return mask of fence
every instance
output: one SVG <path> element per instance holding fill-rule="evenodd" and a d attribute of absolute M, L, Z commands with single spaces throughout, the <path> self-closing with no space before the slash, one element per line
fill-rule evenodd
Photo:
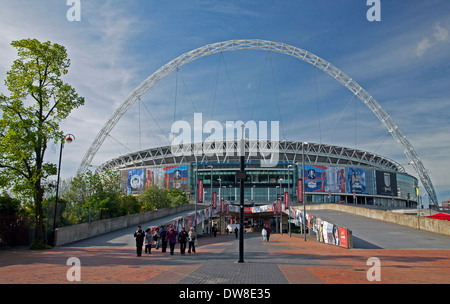
<path fill-rule="evenodd" d="M 32 223 L 32 218 L 27 216 L 9 215 L 0 215 L 0 246 L 14 246 L 29 245 L 31 241 L 34 230 L 31 229 Z"/>

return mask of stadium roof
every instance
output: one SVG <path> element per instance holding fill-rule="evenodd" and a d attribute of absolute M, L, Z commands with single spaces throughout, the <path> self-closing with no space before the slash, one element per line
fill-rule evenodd
<path fill-rule="evenodd" d="M 322 164 L 348 166 L 360 166 L 389 171 L 405 173 L 403 166 L 396 162 L 383 156 L 368 152 L 356 149 L 325 144 L 295 142 L 293 141 L 283 141 L 271 143 L 269 140 L 266 145 L 254 140 L 245 140 L 246 162 L 251 163 L 258 163 L 274 156 L 274 151 L 278 151 L 277 158 L 278 163 L 301 163 L 304 149 L 304 158 L 305 164 Z M 147 149 L 131 153 L 114 158 L 106 162 L 99 166 L 98 171 L 115 170 L 121 170 L 142 167 L 162 166 L 194 163 L 199 162 L 229 163 L 239 161 L 239 157 L 235 151 L 239 151 L 238 140 L 232 141 L 223 141 L 185 144 L 182 146 L 166 146 Z M 260 152 L 263 148 L 272 152 L 271 154 L 267 153 L 265 158 Z"/>

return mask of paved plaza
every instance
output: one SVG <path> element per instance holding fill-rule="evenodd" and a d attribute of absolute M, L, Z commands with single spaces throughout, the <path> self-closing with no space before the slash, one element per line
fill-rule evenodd
<path fill-rule="evenodd" d="M 89 284 L 93 283 L 114 284 L 120 283 L 131 284 L 137 283 L 160 284 L 417 284 L 429 284 L 448 283 L 450 276 L 450 250 L 438 249 L 347 249 L 316 242 L 310 235 L 305 243 L 302 235 L 273 234 L 268 242 L 262 241 L 259 233 L 251 232 L 245 235 L 244 263 L 239 263 L 239 242 L 233 234 L 200 237 L 196 254 L 180 255 L 178 245 L 173 256 L 152 248 L 152 254 L 145 254 L 141 257 L 136 257 L 135 248 L 129 247 L 79 247 L 71 246 L 54 248 L 50 250 L 33 251 L 25 248 L 0 250 L 0 284 Z M 67 274 L 71 266 L 67 266 L 67 260 L 74 256 L 80 260 L 80 282 L 68 282 Z M 368 281 L 368 275 L 372 266 L 367 260 L 374 257 L 380 260 L 380 281 Z"/>

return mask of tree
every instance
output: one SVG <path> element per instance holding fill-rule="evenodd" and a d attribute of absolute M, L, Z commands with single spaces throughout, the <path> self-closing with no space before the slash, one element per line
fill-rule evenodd
<path fill-rule="evenodd" d="M 140 211 L 140 205 L 138 200 L 135 196 L 129 195 L 123 195 L 121 201 L 120 207 L 121 213 L 121 215 L 133 214 L 141 212 Z"/>
<path fill-rule="evenodd" d="M 172 190 L 167 190 L 168 197 L 171 202 L 171 206 L 179 206 L 184 205 L 189 203 L 187 199 L 186 194 L 184 191 L 176 189 L 170 189 Z"/>
<path fill-rule="evenodd" d="M 101 210 L 106 217 L 113 217 L 121 215 L 120 211 L 121 197 L 123 195 L 123 191 L 120 187 L 120 175 L 119 171 L 109 171 L 91 174 L 88 170 L 87 179 L 90 194 L 87 201 L 87 202 L 90 207 L 95 210 Z"/>
<path fill-rule="evenodd" d="M 56 165 L 45 161 L 45 154 L 49 142 L 59 142 L 64 140 L 63 133 L 59 128 L 60 122 L 68 116 L 72 110 L 84 104 L 84 98 L 79 96 L 73 88 L 61 79 L 68 71 L 70 64 L 66 50 L 63 46 L 49 42 L 42 43 L 35 39 L 26 39 L 18 41 L 14 41 L 10 44 L 17 49 L 18 55 L 6 77 L 5 85 L 11 95 L 0 94 L 0 109 L 2 116 L 0 123 L 0 152 L 1 156 L 0 169 L 0 187 L 9 188 L 14 192 L 31 198 L 33 202 L 35 229 L 35 242 L 43 243 L 44 237 L 44 217 L 42 204 L 44 195 L 43 179 L 56 173 Z"/>
<path fill-rule="evenodd" d="M 150 211 L 157 210 L 165 208 L 178 206 L 183 205 L 188 203 L 185 192 L 175 189 L 167 190 L 154 185 L 153 185 L 139 195 L 138 200 L 142 206 L 141 207 L 141 211 Z"/>
<path fill-rule="evenodd" d="M 157 210 L 165 208 L 170 207 L 170 200 L 165 189 L 160 188 L 157 186 L 153 185 L 147 189 L 140 195 L 138 199 L 141 204 L 141 211 L 150 211 Z"/>
<path fill-rule="evenodd" d="M 78 175 L 63 183 L 64 187 L 61 193 L 61 197 L 67 200 L 68 203 L 66 216 L 71 217 L 70 223 L 77 219 L 82 222 L 90 219 L 92 212 L 96 213 L 101 212 L 104 218 L 111 218 L 127 214 L 131 210 L 127 210 L 126 202 L 124 200 L 124 192 L 120 185 L 120 171 L 108 171 L 100 173 L 94 173 L 89 170 Z M 131 209 L 136 209 L 136 207 L 130 206 Z M 130 204 L 134 203 L 129 199 Z"/>
<path fill-rule="evenodd" d="M 21 202 L 17 199 L 13 198 L 7 194 L 3 194 L 1 195 L 0 196 L 0 215 L 18 215 L 21 210 Z"/>

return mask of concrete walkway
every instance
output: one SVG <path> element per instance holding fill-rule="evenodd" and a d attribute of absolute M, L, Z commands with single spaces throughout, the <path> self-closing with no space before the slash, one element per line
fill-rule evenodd
<path fill-rule="evenodd" d="M 50 250 L 34 251 L 26 249 L 16 249 L 0 250 L 0 284 L 78 284 L 67 280 L 67 274 L 72 264 L 67 267 L 67 260 L 71 257 L 77 257 L 81 264 L 80 283 L 88 284 L 95 283 L 114 284 L 118 283 L 179 284 L 403 284 L 425 284 L 448 283 L 450 279 L 450 250 L 404 249 L 346 249 L 316 242 L 312 237 L 305 242 L 300 234 L 290 237 L 286 234 L 281 235 L 273 234 L 269 242 L 263 242 L 258 233 L 246 233 L 245 238 L 244 253 L 244 263 L 237 263 L 239 256 L 238 239 L 233 235 L 204 236 L 200 238 L 196 254 L 180 255 L 177 245 L 175 256 L 153 249 L 151 254 L 136 257 L 135 249 L 129 246 L 111 247 L 92 246 L 86 247 L 58 247 Z M 378 258 L 380 262 L 380 281 L 369 281 L 372 264 L 368 264 L 368 258 Z M 128 239 L 133 240 L 133 236 L 129 234 Z"/>
<path fill-rule="evenodd" d="M 309 212 L 316 216 L 347 228 L 352 231 L 353 241 L 353 248 L 358 249 L 450 249 L 450 236 L 426 231 L 373 219 L 352 214 L 331 210 L 313 210 Z"/>

